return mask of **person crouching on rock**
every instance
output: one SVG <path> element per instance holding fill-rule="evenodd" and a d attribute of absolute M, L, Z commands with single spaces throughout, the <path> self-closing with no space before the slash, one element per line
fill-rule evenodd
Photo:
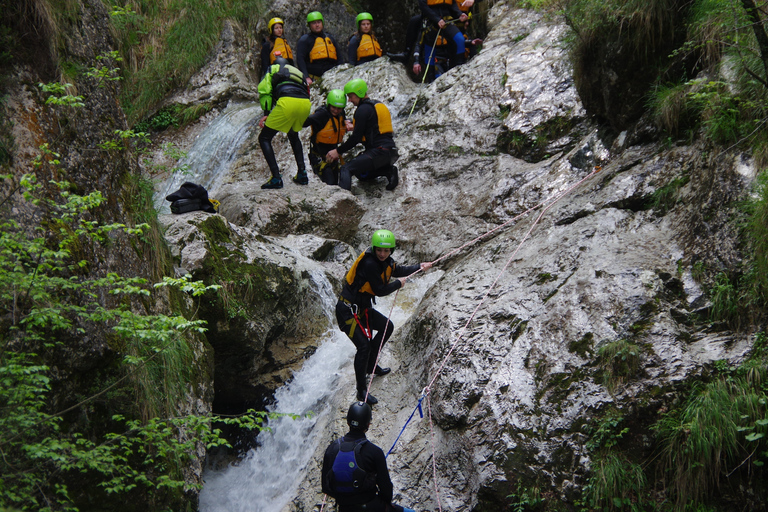
<path fill-rule="evenodd" d="M 309 89 L 301 71 L 287 62 L 283 57 L 279 56 L 258 85 L 259 99 L 265 115 L 258 121 L 262 130 L 257 138 L 273 177 L 260 187 L 264 189 L 278 189 L 284 186 L 272 145 L 272 140 L 278 131 L 287 133 L 298 168 L 297 174 L 293 179 L 297 184 L 304 185 L 309 184 L 305 166 L 302 146 L 298 133 L 309 115 L 311 108 Z"/>
<path fill-rule="evenodd" d="M 346 104 L 346 98 L 344 92 L 338 88 L 328 92 L 325 106 L 319 108 L 303 122 L 305 127 L 311 127 L 309 160 L 313 171 L 325 183 L 329 185 L 337 185 L 339 174 L 339 162 L 326 163 L 325 155 L 331 150 L 336 148 L 342 141 L 347 131 L 352 129 L 352 123 L 346 119 L 344 112 Z"/>
<path fill-rule="evenodd" d="M 347 273 L 339 299 L 336 306 L 336 316 L 339 327 L 353 342 L 357 350 L 354 361 L 357 395 L 357 399 L 372 405 L 379 401 L 367 392 L 367 374 L 382 376 L 389 373 L 390 369 L 376 365 L 376 360 L 380 351 L 393 332 L 394 326 L 386 317 L 372 307 L 376 297 L 386 296 L 405 286 L 408 276 L 419 270 L 428 270 L 433 264 L 423 262 L 418 265 L 406 266 L 398 266 L 391 257 L 396 245 L 395 236 L 391 231 L 382 229 L 373 233 L 370 247 L 360 254 Z"/>
<path fill-rule="evenodd" d="M 382 175 L 388 179 L 387 190 L 393 190 L 399 183 L 398 171 L 394 164 L 400 156 L 395 145 L 390 111 L 383 103 L 367 98 L 367 83 L 361 79 L 354 79 L 345 84 L 344 91 L 350 101 L 357 107 L 353 117 L 354 121 L 354 128 L 351 136 L 336 149 L 328 152 L 325 159 L 328 163 L 338 160 L 342 154 L 352 149 L 360 142 L 364 145 L 365 151 L 340 168 L 339 186 L 347 190 L 351 190 L 351 177 L 355 176 L 360 180 L 370 180 Z"/>

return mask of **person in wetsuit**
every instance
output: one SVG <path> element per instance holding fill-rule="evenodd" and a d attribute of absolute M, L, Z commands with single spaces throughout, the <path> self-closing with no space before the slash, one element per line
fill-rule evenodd
<path fill-rule="evenodd" d="M 303 122 L 305 127 L 311 127 L 309 160 L 313 171 L 325 183 L 329 185 L 338 185 L 339 169 L 340 160 L 329 163 L 325 162 L 325 157 L 328 152 L 337 148 L 342 141 L 346 132 L 352 129 L 352 123 L 346 120 L 344 111 L 347 101 L 343 90 L 335 89 L 328 92 L 325 106 L 321 106 Z"/>
<path fill-rule="evenodd" d="M 367 392 L 367 374 L 382 376 L 388 374 L 391 370 L 376 365 L 376 360 L 380 351 L 393 332 L 394 326 L 384 315 L 373 308 L 376 297 L 386 296 L 405 286 L 408 277 L 419 270 L 427 271 L 433 264 L 423 262 L 418 265 L 398 266 L 391 256 L 396 246 L 395 236 L 391 231 L 381 229 L 373 233 L 371 247 L 361 253 L 347 273 L 336 307 L 336 316 L 339 327 L 353 342 L 357 350 L 354 361 L 357 395 L 358 400 L 367 402 L 372 405 L 379 401 Z"/>
<path fill-rule="evenodd" d="M 330 443 L 323 457 L 321 485 L 322 491 L 335 499 L 339 507 L 339 512 L 415 512 L 414 510 L 392 503 L 393 487 L 383 450 L 368 440 L 366 436 L 372 417 L 372 410 L 368 404 L 361 401 L 351 404 L 347 414 L 348 434 Z"/>
<path fill-rule="evenodd" d="M 278 57 L 258 86 L 260 104 L 264 113 L 258 124 L 263 129 L 257 138 L 271 172 L 272 178 L 261 186 L 262 189 L 278 189 L 284 187 L 272 144 L 272 140 L 278 131 L 287 133 L 296 161 L 298 170 L 297 175 L 293 178 L 296 183 L 302 185 L 309 184 L 305 166 L 302 146 L 298 134 L 311 110 L 309 88 L 300 70 L 289 64 L 283 57 Z"/>
<path fill-rule="evenodd" d="M 268 25 L 269 36 L 263 40 L 260 54 L 261 64 L 261 76 L 263 77 L 268 71 L 270 66 L 274 64 L 277 57 L 282 56 L 290 64 L 294 66 L 293 53 L 291 48 L 284 36 L 284 21 L 280 18 L 276 17 L 269 20 Z"/>
<path fill-rule="evenodd" d="M 324 19 L 320 12 L 315 11 L 308 14 L 307 21 L 310 31 L 299 39 L 296 50 L 296 65 L 303 72 L 308 84 L 312 84 L 328 70 L 343 63 L 343 55 L 334 37 L 324 31 Z"/>
<path fill-rule="evenodd" d="M 351 190 L 351 179 L 353 175 L 362 180 L 371 180 L 382 175 L 388 179 L 387 190 L 393 190 L 399 183 L 398 169 L 394 165 L 399 156 L 394 140 L 394 133 L 389 110 L 383 103 L 367 98 L 367 84 L 361 79 L 354 79 L 345 84 L 344 91 L 350 101 L 357 107 L 353 117 L 354 128 L 350 137 L 336 149 L 329 151 L 326 156 L 326 161 L 330 163 L 339 160 L 340 156 L 360 143 L 364 145 L 365 151 L 341 167 L 339 173 L 339 186 L 347 190 Z"/>
<path fill-rule="evenodd" d="M 370 13 L 364 12 L 355 17 L 358 28 L 357 32 L 350 38 L 348 48 L 348 58 L 350 63 L 356 66 L 363 63 L 375 60 L 382 56 L 382 50 L 373 30 L 373 18 Z"/>

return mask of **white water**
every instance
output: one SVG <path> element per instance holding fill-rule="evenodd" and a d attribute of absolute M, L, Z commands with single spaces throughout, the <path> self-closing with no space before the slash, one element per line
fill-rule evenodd
<path fill-rule="evenodd" d="M 158 186 L 155 197 L 155 205 L 161 213 L 170 213 L 169 204 L 165 199 L 167 195 L 177 190 L 181 184 L 188 181 L 201 185 L 207 189 L 210 197 L 214 198 L 224 172 L 236 158 L 241 147 L 250 136 L 260 116 L 261 109 L 258 103 L 251 102 L 231 105 L 206 127 L 195 140 L 185 157 L 179 160 L 176 171 Z"/>
<path fill-rule="evenodd" d="M 273 512 L 282 510 L 294 497 L 300 483 L 304 478 L 307 464 L 316 451 L 322 433 L 315 428 L 330 412 L 327 404 L 331 396 L 340 391 L 341 372 L 353 372 L 352 363 L 355 351 L 352 342 L 337 328 L 334 314 L 336 299 L 330 284 L 321 272 L 312 273 L 312 280 L 324 304 L 329 327 L 319 348 L 305 363 L 302 369 L 295 374 L 291 382 L 275 392 L 275 403 L 270 412 L 305 414 L 312 411 L 313 417 L 292 420 L 288 416 L 268 423 L 272 431 L 264 431 L 257 435 L 258 448 L 252 449 L 242 461 L 219 471 L 207 468 L 204 473 L 204 486 L 200 495 L 200 512 Z M 436 282 L 442 272 L 432 272 L 407 285 L 399 294 L 391 317 L 396 326 L 402 326 L 415 309 L 424 293 Z M 389 314 L 394 299 L 393 295 L 379 300 L 378 308 L 385 315 Z"/>

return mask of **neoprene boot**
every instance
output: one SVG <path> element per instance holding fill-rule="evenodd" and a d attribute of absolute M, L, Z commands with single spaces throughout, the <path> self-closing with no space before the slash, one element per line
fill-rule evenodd
<path fill-rule="evenodd" d="M 399 178 L 398 169 L 396 166 L 392 165 L 389 171 L 386 176 L 388 180 L 388 183 L 385 190 L 394 190 L 397 186 L 399 182 Z"/>
<path fill-rule="evenodd" d="M 307 173 L 305 169 L 299 169 L 297 173 L 293 178 L 294 182 L 300 185 L 307 185 L 309 181 Z"/>
<path fill-rule="evenodd" d="M 374 375 L 379 376 L 384 376 L 390 373 L 391 369 L 387 367 L 383 368 L 377 365 L 374 371 Z"/>
<path fill-rule="evenodd" d="M 338 186 L 346 190 L 351 190 L 351 175 L 346 165 L 341 167 L 339 173 Z"/>
<path fill-rule="evenodd" d="M 365 400 L 370 406 L 374 405 L 378 403 L 378 401 L 374 396 L 369 393 L 366 399 L 366 390 L 359 390 L 358 388 L 357 395 L 357 400 L 359 401 L 363 401 Z"/>
<path fill-rule="evenodd" d="M 283 188 L 283 182 L 281 176 L 276 176 L 278 177 L 273 177 L 268 181 L 261 186 L 262 189 L 278 189 Z"/>
<path fill-rule="evenodd" d="M 292 148 L 295 159 L 297 163 L 298 170 L 297 174 L 293 179 L 294 182 L 300 185 L 308 185 L 308 180 L 305 165 L 303 150 L 298 133 L 294 131 L 289 131 L 288 138 Z"/>

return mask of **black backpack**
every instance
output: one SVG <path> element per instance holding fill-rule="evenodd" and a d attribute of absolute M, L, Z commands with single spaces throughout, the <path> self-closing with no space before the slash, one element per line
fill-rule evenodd
<path fill-rule="evenodd" d="M 201 210 L 210 213 L 216 213 L 218 206 L 218 201 L 209 199 L 207 190 L 202 186 L 189 182 L 184 182 L 178 190 L 166 196 L 166 200 L 171 201 L 170 209 L 172 213 L 177 214 Z"/>
<path fill-rule="evenodd" d="M 331 470 L 325 475 L 327 487 L 337 494 L 361 493 L 376 490 L 376 475 L 360 468 L 357 462 L 362 446 L 369 441 L 364 438 L 354 441 L 346 441 L 343 437 L 334 443 L 335 457 Z"/>

